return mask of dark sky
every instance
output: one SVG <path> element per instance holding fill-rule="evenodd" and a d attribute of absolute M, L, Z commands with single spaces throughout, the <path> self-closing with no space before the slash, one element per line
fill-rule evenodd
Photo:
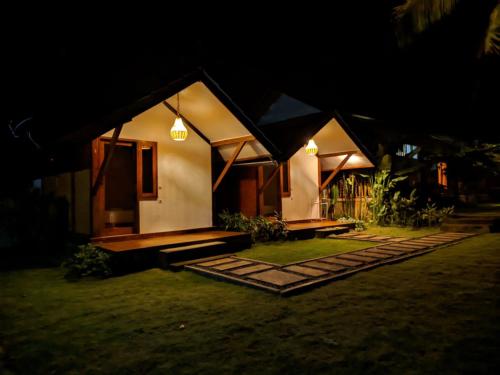
<path fill-rule="evenodd" d="M 16 122 L 28 116 L 35 116 L 31 126 L 32 135 L 43 145 L 62 132 L 68 132 L 86 122 L 95 120 L 113 109 L 126 104 L 169 82 L 173 77 L 202 65 L 241 106 L 251 111 L 262 100 L 262 93 L 267 90 L 282 91 L 324 110 L 334 109 L 374 117 L 404 132 L 427 131 L 488 138 L 496 136 L 499 80 L 498 59 L 477 59 L 477 50 L 492 1 L 462 0 L 453 14 L 416 40 L 411 47 L 400 49 L 395 38 L 392 10 L 397 1 L 348 2 L 352 8 L 291 9 L 296 14 L 275 13 L 263 8 L 246 9 L 242 6 L 227 13 L 204 16 L 201 9 L 198 18 L 189 13 L 163 12 L 150 9 L 148 15 L 156 13 L 158 17 L 142 17 L 126 18 L 116 13 L 102 14 L 96 11 L 88 18 L 76 8 L 63 16 L 56 12 L 49 17 L 27 17 L 18 12 L 6 17 L 3 27 L 3 52 L 2 83 L 5 95 L 0 132 L 3 141 L 12 144 L 7 126 L 10 120 Z"/>

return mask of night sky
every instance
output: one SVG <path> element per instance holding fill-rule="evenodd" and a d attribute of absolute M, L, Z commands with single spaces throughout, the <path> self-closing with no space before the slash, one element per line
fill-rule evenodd
<path fill-rule="evenodd" d="M 63 133 L 70 133 L 87 122 L 94 121 L 112 110 L 125 105 L 199 66 L 205 68 L 249 115 L 257 113 L 269 91 L 284 92 L 323 110 L 339 110 L 345 113 L 372 117 L 402 132 L 430 131 L 468 138 L 479 137 L 490 140 L 498 139 L 496 110 L 499 102 L 498 57 L 478 59 L 477 52 L 493 1 L 461 0 L 454 13 L 422 35 L 410 47 L 400 48 L 395 37 L 392 10 L 397 1 L 357 3 L 350 9 L 293 9 L 296 15 L 270 13 L 270 9 L 234 10 L 231 15 L 221 14 L 199 18 L 183 13 L 158 15 L 162 21 L 137 15 L 133 21 L 117 15 L 100 15 L 90 19 L 76 12 L 63 17 L 54 13 L 51 17 L 24 18 L 15 13 L 4 25 L 2 83 L 5 92 L 0 129 L 3 144 L 9 152 L 33 148 L 30 142 L 13 139 L 8 127 L 30 116 L 30 134 L 42 148 Z"/>

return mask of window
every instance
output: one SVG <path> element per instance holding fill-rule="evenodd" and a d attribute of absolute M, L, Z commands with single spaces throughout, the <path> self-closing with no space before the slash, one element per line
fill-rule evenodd
<path fill-rule="evenodd" d="M 443 189 L 447 189 L 447 163 L 443 162 L 439 162 L 437 165 L 438 179 L 438 185 L 442 187 Z"/>
<path fill-rule="evenodd" d="M 290 197 L 291 193 L 290 174 L 290 160 L 289 160 L 285 163 L 281 163 L 280 174 L 281 196 L 284 197 Z"/>
<path fill-rule="evenodd" d="M 414 159 L 418 159 L 418 148 L 416 145 L 404 144 L 403 143 L 402 149 L 398 149 L 398 152 L 397 150 L 396 155 L 404 157 L 405 156 L 409 156 L 413 158 Z"/>
<path fill-rule="evenodd" d="M 157 142 L 137 141 L 137 194 L 139 200 L 157 200 L 157 195 Z"/>

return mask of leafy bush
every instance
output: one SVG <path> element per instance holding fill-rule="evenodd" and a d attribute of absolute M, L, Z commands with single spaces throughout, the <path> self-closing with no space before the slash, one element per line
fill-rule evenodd
<path fill-rule="evenodd" d="M 405 226 L 409 225 L 416 226 L 426 225 L 431 226 L 440 224 L 448 216 L 453 213 L 454 206 L 448 207 L 440 208 L 434 203 L 427 203 L 426 207 L 419 209 L 417 207 L 418 196 L 415 188 L 408 197 L 402 196 L 401 191 L 394 191 L 398 182 L 406 180 L 407 176 L 403 176 L 392 178 L 388 170 L 377 171 L 377 173 L 369 179 L 372 186 L 371 195 L 371 199 L 369 204 L 372 210 L 372 222 L 379 225 L 396 225 Z M 370 176 L 363 175 L 365 178 Z"/>
<path fill-rule="evenodd" d="M 231 213 L 225 209 L 223 212 L 219 214 L 223 227 L 227 230 L 243 232 L 247 232 L 251 234 L 253 242 L 258 241 L 266 241 L 284 239 L 287 237 L 288 230 L 287 225 L 279 213 L 276 212 L 272 221 L 262 216 L 258 216 L 254 218 L 249 218 L 240 212 L 236 213 Z"/>
<path fill-rule="evenodd" d="M 446 218 L 452 214 L 454 210 L 454 206 L 449 207 L 445 207 L 440 209 L 436 206 L 436 202 L 431 204 L 427 203 L 427 206 L 418 211 L 419 218 L 420 220 L 420 224 L 425 225 L 431 226 L 433 225 L 437 225 L 443 222 Z"/>
<path fill-rule="evenodd" d="M 355 231 L 362 231 L 366 230 L 366 225 L 364 221 L 362 220 L 356 220 L 355 225 Z"/>
<path fill-rule="evenodd" d="M 355 225 L 355 231 L 362 231 L 366 230 L 366 225 L 364 221 L 365 220 L 359 220 L 354 218 L 348 217 L 339 217 L 341 218 L 337 219 L 339 222 L 344 223 L 354 223 Z"/>
<path fill-rule="evenodd" d="M 110 260 L 110 256 L 97 248 L 91 244 L 77 246 L 79 250 L 71 257 L 67 260 L 63 262 L 62 266 L 68 270 L 66 277 L 69 278 L 79 278 L 87 276 L 107 277 L 111 275 L 111 270 L 109 264 Z"/>

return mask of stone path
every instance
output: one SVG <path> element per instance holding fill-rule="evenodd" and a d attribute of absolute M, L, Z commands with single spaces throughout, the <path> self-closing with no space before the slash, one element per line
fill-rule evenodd
<path fill-rule="evenodd" d="M 402 237 L 398 237 L 379 235 L 369 234 L 365 234 L 361 232 L 349 232 L 344 234 L 331 235 L 326 238 L 335 239 L 349 239 L 365 241 L 382 242 L 397 242 L 407 240 L 410 238 Z"/>
<path fill-rule="evenodd" d="M 357 272 L 400 261 L 430 252 L 439 247 L 445 246 L 475 235 L 468 233 L 455 233 L 447 232 L 435 234 L 413 239 L 404 239 L 397 241 L 385 241 L 381 244 L 363 249 L 339 254 L 282 265 L 234 256 L 230 256 L 215 260 L 202 262 L 185 267 L 187 269 L 208 276 L 253 287 L 282 295 L 288 295 L 304 291 L 353 274 Z M 353 237 L 348 238 L 358 239 Z"/>

